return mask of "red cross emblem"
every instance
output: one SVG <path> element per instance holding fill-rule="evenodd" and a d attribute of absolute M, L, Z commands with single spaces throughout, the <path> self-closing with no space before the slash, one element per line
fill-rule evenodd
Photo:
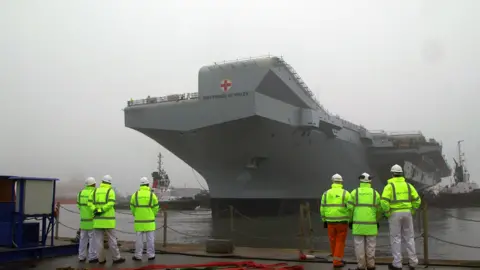
<path fill-rule="evenodd" d="M 220 86 L 223 91 L 226 92 L 229 90 L 232 85 L 232 82 L 230 80 L 226 79 L 224 79 L 223 81 L 222 79 Z"/>

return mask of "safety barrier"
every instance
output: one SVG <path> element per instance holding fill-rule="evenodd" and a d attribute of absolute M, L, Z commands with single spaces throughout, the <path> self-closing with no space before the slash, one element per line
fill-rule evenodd
<path fill-rule="evenodd" d="M 246 224 L 254 225 L 257 232 L 259 226 L 264 226 L 267 222 L 266 232 L 270 231 L 276 233 L 271 228 L 273 224 L 256 218 L 252 218 L 242 214 L 232 206 L 224 210 L 229 212 L 230 218 L 224 220 L 223 228 L 227 235 L 200 235 L 178 230 L 169 224 L 169 215 L 175 213 L 178 215 L 201 216 L 210 218 L 212 212 L 208 211 L 185 212 L 183 211 L 162 211 L 163 220 L 163 224 L 157 228 L 157 231 L 162 231 L 162 236 L 161 243 L 163 247 L 177 243 L 169 243 L 167 235 L 170 232 L 190 238 L 205 240 L 212 237 L 235 238 L 245 241 L 250 241 L 254 239 L 260 240 L 264 242 L 284 244 L 285 241 L 291 243 L 292 241 L 296 243 L 296 247 L 301 255 L 318 250 L 318 244 L 325 244 L 324 248 L 329 244 L 328 240 L 324 239 L 318 234 L 313 225 L 314 221 L 320 220 L 320 216 L 315 206 L 314 211 L 308 203 L 300 206 L 298 218 L 298 231 L 290 235 L 274 235 L 270 234 L 262 235 L 253 235 Z M 423 260 L 424 264 L 428 265 L 430 261 L 429 243 L 428 239 L 457 247 L 461 247 L 473 249 L 480 249 L 480 245 L 467 244 L 446 240 L 440 237 L 433 235 L 429 232 L 429 224 L 427 204 L 423 204 L 423 207 L 416 214 L 415 227 L 420 229 L 415 239 L 422 241 L 423 247 Z M 384 248 L 388 248 L 390 245 L 389 240 L 381 242 L 390 236 L 378 235 L 377 250 Z M 480 222 L 480 220 L 459 217 L 443 212 L 443 214 L 449 217 L 466 222 Z M 60 225 L 75 231 L 79 230 L 60 222 L 60 210 L 57 221 L 57 226 Z M 78 214 L 78 212 L 64 207 L 60 205 L 59 209 L 73 213 Z M 132 231 L 116 230 L 125 234 L 135 234 L 132 223 Z M 130 211 L 117 211 L 118 215 L 131 215 Z M 353 252 L 354 246 L 347 244 L 346 248 Z M 389 253 L 388 249 L 383 252 Z"/>

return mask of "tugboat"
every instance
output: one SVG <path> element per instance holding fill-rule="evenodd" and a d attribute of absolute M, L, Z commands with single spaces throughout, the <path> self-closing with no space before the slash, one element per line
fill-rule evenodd
<path fill-rule="evenodd" d="M 444 187 L 435 186 L 429 190 L 425 197 L 430 205 L 442 208 L 452 208 L 475 207 L 480 207 L 480 188 L 477 183 L 470 181 L 470 174 L 466 166 L 465 153 L 462 153 L 461 144 L 464 140 L 457 141 L 458 149 L 458 163 L 454 158 L 455 168 L 452 178 L 452 183 Z"/>
<path fill-rule="evenodd" d="M 157 196 L 162 209 L 175 210 L 194 210 L 200 206 L 200 202 L 196 200 L 192 197 L 180 197 L 172 196 L 171 193 L 174 188 L 170 186 L 170 180 L 168 175 L 165 171 L 163 167 L 163 157 L 161 153 L 159 153 L 158 158 L 158 170 L 151 173 L 153 180 L 152 189 Z"/>
<path fill-rule="evenodd" d="M 210 195 L 208 191 L 206 190 L 202 190 L 202 191 L 194 196 L 194 199 L 198 201 L 200 205 L 200 208 L 208 209 L 212 208 L 210 206 Z"/>

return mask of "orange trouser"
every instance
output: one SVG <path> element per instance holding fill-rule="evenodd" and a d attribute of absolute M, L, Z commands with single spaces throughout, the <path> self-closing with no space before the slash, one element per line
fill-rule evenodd
<path fill-rule="evenodd" d="M 342 265 L 342 261 L 344 256 L 344 251 L 347 234 L 348 227 L 348 223 L 328 223 L 328 235 L 332 254 L 333 260 L 333 265 Z"/>

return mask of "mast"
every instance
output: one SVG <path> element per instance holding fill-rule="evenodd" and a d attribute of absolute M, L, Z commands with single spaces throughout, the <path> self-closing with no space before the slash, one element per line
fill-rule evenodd
<path fill-rule="evenodd" d="M 158 154 L 158 158 L 157 165 L 158 163 L 157 169 L 159 173 L 160 175 L 163 169 L 163 163 L 162 159 L 163 157 L 161 153 Z"/>
<path fill-rule="evenodd" d="M 457 143 L 458 150 L 459 166 L 461 169 L 461 175 L 462 182 L 470 183 L 469 178 L 469 174 L 467 169 L 465 166 L 465 153 L 463 153 L 461 147 L 461 143 L 465 141 L 463 140 L 459 140 Z"/>
<path fill-rule="evenodd" d="M 170 182 L 168 175 L 165 171 L 163 167 L 163 157 L 161 153 L 159 153 L 157 157 L 158 157 L 157 166 L 157 170 L 152 173 L 153 182 L 154 182 L 152 186 L 156 192 L 163 192 L 167 190 L 169 188 Z"/>

